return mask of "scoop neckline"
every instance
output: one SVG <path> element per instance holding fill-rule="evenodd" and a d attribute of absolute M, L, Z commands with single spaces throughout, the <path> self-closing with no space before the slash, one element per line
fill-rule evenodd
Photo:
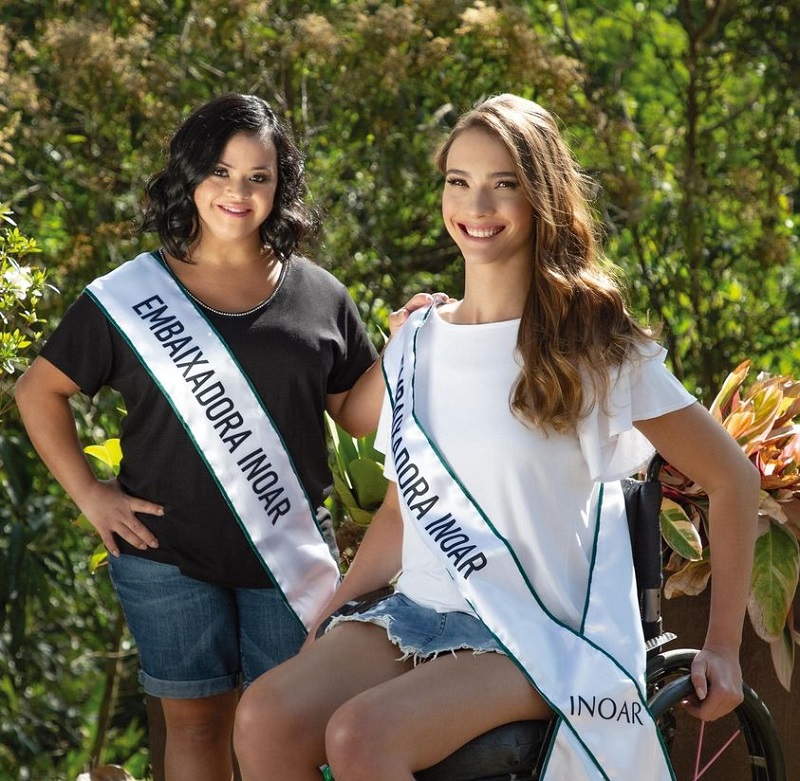
<path fill-rule="evenodd" d="M 282 285 L 288 270 L 288 263 L 282 262 L 278 280 L 269 296 L 248 310 L 240 312 L 230 312 L 214 308 L 193 294 L 177 276 L 166 261 L 162 248 L 157 248 L 153 253 L 183 291 L 191 300 L 203 309 L 221 317 L 232 318 L 246 317 L 258 313 L 273 301 Z"/>
<path fill-rule="evenodd" d="M 447 320 L 442 317 L 438 307 L 434 307 L 433 311 L 433 315 L 437 322 L 442 324 L 445 328 L 460 329 L 468 328 L 473 329 L 484 329 L 501 328 L 520 325 L 521 317 L 504 320 L 476 323 L 454 323 Z"/>

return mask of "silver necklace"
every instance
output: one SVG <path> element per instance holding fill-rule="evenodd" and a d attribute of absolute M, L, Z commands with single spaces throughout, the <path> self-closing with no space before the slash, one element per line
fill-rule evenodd
<path fill-rule="evenodd" d="M 227 317 L 244 317 L 252 314 L 258 311 L 270 303 L 277 291 L 283 276 L 283 269 L 282 267 L 278 281 L 274 289 L 268 298 L 258 304 L 254 307 L 246 311 L 240 312 L 227 312 L 216 309 L 207 304 L 192 294 L 191 291 L 176 278 L 185 293 L 194 301 L 203 308 L 217 315 Z M 175 276 L 167 263 L 163 248 L 158 248 L 158 254 L 167 269 Z"/>

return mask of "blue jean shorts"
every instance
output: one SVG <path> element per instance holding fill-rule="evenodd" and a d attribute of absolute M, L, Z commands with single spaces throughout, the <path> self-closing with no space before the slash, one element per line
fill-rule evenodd
<path fill-rule="evenodd" d="M 178 567 L 130 555 L 108 556 L 111 577 L 138 650 L 140 666 L 139 679 L 146 693 L 157 697 L 183 699 L 213 696 L 247 685 L 260 675 L 298 652 L 305 638 L 305 630 L 286 604 L 279 589 L 230 589 L 183 576 Z"/>
<path fill-rule="evenodd" d="M 504 650 L 493 635 L 478 618 L 468 613 L 458 611 L 440 612 L 420 605 L 402 593 L 395 592 L 363 610 L 358 609 L 345 615 L 334 615 L 329 624 L 326 631 L 344 622 L 356 621 L 376 624 L 384 628 L 389 639 L 402 653 L 401 660 L 412 658 L 415 663 L 434 658 L 442 652 L 453 652 L 461 650 L 470 650 L 474 653 L 495 652 L 505 654 Z"/>

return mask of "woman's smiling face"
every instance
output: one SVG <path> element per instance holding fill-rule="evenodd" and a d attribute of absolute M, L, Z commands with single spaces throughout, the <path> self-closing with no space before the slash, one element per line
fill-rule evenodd
<path fill-rule="evenodd" d="M 259 228 L 271 213 L 278 184 L 278 166 L 277 151 L 272 141 L 253 134 L 237 133 L 228 141 L 217 164 L 209 175 L 195 188 L 194 199 L 201 225 L 201 241 L 216 240 L 233 241 L 250 240 L 260 246 Z"/>
<path fill-rule="evenodd" d="M 461 251 L 466 263 L 523 263 L 528 267 L 533 256 L 532 241 L 534 226 L 534 212 L 520 185 L 511 155 L 503 143 L 491 133 L 480 128 L 471 128 L 459 134 L 452 143 L 448 151 L 442 200 L 442 213 L 447 230 Z"/>

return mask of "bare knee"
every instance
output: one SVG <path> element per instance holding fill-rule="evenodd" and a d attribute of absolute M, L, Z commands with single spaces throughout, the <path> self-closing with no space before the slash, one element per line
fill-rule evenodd
<path fill-rule="evenodd" d="M 287 691 L 279 679 L 275 679 L 271 676 L 264 676 L 249 686 L 242 696 L 237 709 L 233 731 L 234 751 L 242 769 L 264 767 L 271 757 L 284 755 L 288 747 L 297 747 L 300 737 L 305 734 L 305 720 L 303 714 L 302 701 L 298 701 L 297 692 Z"/>
<path fill-rule="evenodd" d="M 283 709 L 279 692 L 264 679 L 260 679 L 245 690 L 241 698 L 237 708 L 234 726 L 234 744 L 237 755 L 252 745 L 257 745 L 261 742 L 276 738 L 275 729 L 282 729 L 283 719 L 280 713 Z"/>
<path fill-rule="evenodd" d="M 327 760 L 335 778 L 350 781 L 378 778 L 386 771 L 386 761 L 391 761 L 393 765 L 402 764 L 403 760 L 390 746 L 387 733 L 388 729 L 385 718 L 386 708 L 369 698 L 358 696 L 343 704 L 333 715 L 328 723 L 325 736 Z"/>

